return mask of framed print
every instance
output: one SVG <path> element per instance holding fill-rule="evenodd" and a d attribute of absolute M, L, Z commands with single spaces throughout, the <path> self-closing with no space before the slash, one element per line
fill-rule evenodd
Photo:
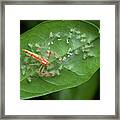
<path fill-rule="evenodd" d="M 119 79 L 119 1 L 22 1 L 8 2 L 2 1 L 1 24 L 1 88 L 1 119 L 55 119 L 61 118 L 74 119 L 104 119 L 119 119 Z"/>

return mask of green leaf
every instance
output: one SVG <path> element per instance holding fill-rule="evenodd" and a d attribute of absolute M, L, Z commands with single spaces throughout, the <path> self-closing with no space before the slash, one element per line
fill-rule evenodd
<path fill-rule="evenodd" d="M 98 95 L 99 97 L 99 93 L 97 93 L 98 91 L 99 92 L 100 77 L 100 70 L 97 70 L 93 76 L 86 82 L 85 82 L 82 84 L 76 87 L 64 90 L 54 93 L 47 95 L 42 97 L 42 99 L 51 99 L 55 100 L 53 99 L 58 100 L 80 100 L 78 99 L 83 100 L 87 100 L 96 99 L 94 98 L 98 99 L 100 98 L 96 98 L 96 96 L 96 92 L 97 94 L 98 94 L 97 97 Z M 48 97 L 50 98 L 47 98 Z"/>
<path fill-rule="evenodd" d="M 101 69 L 97 70 L 91 78 L 86 82 L 85 82 L 82 84 L 76 87 L 63 90 L 49 94 L 43 96 L 32 98 L 32 100 L 99 100 L 100 98 L 100 70 Z"/>
<path fill-rule="evenodd" d="M 28 50 L 35 51 L 34 49 L 30 49 L 28 45 L 29 44 L 38 44 L 43 47 L 43 46 L 48 47 L 48 43 L 52 43 L 49 46 L 52 51 L 56 53 L 61 57 L 65 59 L 61 63 L 63 69 L 61 70 L 59 75 L 56 75 L 52 77 L 43 77 L 39 76 L 36 72 L 37 67 L 33 67 L 31 71 L 27 70 L 25 75 L 21 74 L 21 81 L 20 85 L 21 95 L 21 99 L 25 99 L 32 98 L 37 96 L 41 96 L 69 88 L 72 88 L 78 86 L 87 81 L 91 78 L 94 73 L 98 70 L 100 65 L 99 60 L 100 45 L 99 36 L 99 31 L 98 27 L 96 27 L 88 22 L 84 21 L 48 21 L 39 24 L 33 28 L 26 32 L 21 35 L 21 66 L 24 65 L 25 53 L 22 52 L 22 49 L 26 49 Z M 51 63 L 55 63 L 59 60 L 57 59 L 50 59 Z M 73 29 L 75 29 L 76 33 L 72 34 L 72 38 L 70 35 L 71 35 L 70 31 L 74 32 Z M 55 37 L 54 41 L 51 37 L 51 32 Z M 29 78 L 31 82 L 28 82 L 27 78 Z M 79 35 L 80 34 L 82 37 L 80 40 Z M 68 52 L 71 47 L 71 49 L 68 55 Z M 93 43 L 93 47 L 88 47 L 91 45 L 92 46 Z M 69 56 L 70 53 L 74 55 Z M 88 51 L 90 52 L 85 52 Z M 35 62 L 34 60 L 33 63 Z"/>

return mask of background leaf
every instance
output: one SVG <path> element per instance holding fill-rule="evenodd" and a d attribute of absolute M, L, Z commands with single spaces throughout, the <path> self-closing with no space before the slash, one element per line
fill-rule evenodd
<path fill-rule="evenodd" d="M 48 37 L 49 37 L 50 32 L 60 32 L 65 33 L 67 34 L 71 28 L 77 28 L 78 31 L 79 29 L 82 33 L 86 33 L 87 37 L 88 40 L 94 43 L 95 47 L 92 48 L 93 53 L 94 51 L 95 57 L 85 59 L 84 61 L 83 57 L 83 53 L 81 52 L 68 61 L 64 66 L 64 68 L 61 72 L 59 76 L 51 77 L 49 78 L 41 77 L 35 74 L 35 75 L 31 83 L 28 83 L 27 79 L 29 75 L 23 79 L 23 77 L 21 74 L 21 97 L 22 99 L 26 99 L 38 96 L 41 96 L 66 89 L 71 88 L 78 86 L 87 81 L 88 81 L 99 68 L 99 29 L 93 25 L 85 21 L 48 21 L 39 24 L 33 28 L 26 32 L 21 35 L 21 49 L 29 49 L 28 47 L 28 43 L 34 43 L 38 42 L 42 45 L 44 43 L 48 43 L 49 41 Z M 52 47 L 52 51 L 55 51 L 62 56 L 66 54 L 67 50 L 70 47 L 66 44 L 62 43 L 55 43 Z M 21 52 L 21 66 L 24 59 L 24 53 Z M 82 46 L 80 46 L 74 45 L 76 46 L 71 46 L 73 47 L 72 50 L 74 50 Z"/>

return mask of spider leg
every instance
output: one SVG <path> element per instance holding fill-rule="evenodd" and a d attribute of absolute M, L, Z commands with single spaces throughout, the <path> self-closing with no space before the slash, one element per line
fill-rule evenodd
<path fill-rule="evenodd" d="M 43 66 L 41 70 L 42 73 L 44 73 L 44 71 L 45 67 Z"/>
<path fill-rule="evenodd" d="M 62 58 L 55 52 L 53 52 L 48 50 L 46 51 L 47 53 L 47 58 L 48 60 L 51 56 L 55 56 L 55 58 Z"/>
<path fill-rule="evenodd" d="M 47 59 L 49 59 L 51 57 L 52 53 L 51 51 L 47 50 L 46 51 L 47 55 Z"/>
<path fill-rule="evenodd" d="M 39 70 L 40 73 L 43 67 L 43 65 L 41 63 Z"/>
<path fill-rule="evenodd" d="M 56 58 L 60 58 L 60 56 L 55 52 L 54 54 Z"/>

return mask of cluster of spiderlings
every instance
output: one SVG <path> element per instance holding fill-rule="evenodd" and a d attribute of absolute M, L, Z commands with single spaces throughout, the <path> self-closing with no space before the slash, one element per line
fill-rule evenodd
<path fill-rule="evenodd" d="M 32 71 L 33 68 L 37 68 L 39 65 L 39 63 L 35 61 L 35 60 L 30 57 L 26 55 L 23 60 L 23 63 L 21 65 L 21 72 L 23 76 L 27 74 L 25 73 Z"/>
<path fill-rule="evenodd" d="M 67 40 L 70 39 L 68 40 L 73 39 L 72 41 L 75 46 L 76 44 L 77 47 L 74 46 L 74 50 L 75 48 L 74 53 L 76 55 L 80 53 L 80 50 L 82 51 L 83 55 L 83 59 L 86 59 L 90 57 L 95 57 L 95 55 L 93 51 L 92 52 L 91 48 L 94 47 L 93 43 L 91 43 L 91 42 L 88 38 L 87 40 L 87 36 L 86 33 L 82 33 L 81 31 L 77 30 L 75 28 L 71 29 L 70 30 L 69 35 Z M 81 49 L 76 49 L 78 48 L 80 48 L 78 47 L 82 46 Z M 68 55 L 68 57 L 73 54 L 71 53 Z M 69 48 L 70 50 L 72 49 L 70 48 Z M 68 44 L 68 41 L 67 42 Z"/>
<path fill-rule="evenodd" d="M 46 50 L 51 50 L 51 47 L 54 43 L 55 45 L 56 39 L 58 42 L 61 41 L 65 42 L 66 45 L 67 43 L 68 49 L 66 54 L 62 56 L 58 55 L 53 56 L 57 59 L 56 61 L 59 65 L 51 65 L 47 68 L 46 72 L 50 72 L 59 75 L 61 70 L 62 70 L 65 63 L 67 63 L 68 60 L 72 59 L 75 55 L 79 55 L 81 52 L 82 50 L 82 55 L 83 59 L 87 59 L 87 58 L 95 56 L 91 48 L 94 47 L 93 42 L 92 44 L 90 40 L 88 40 L 86 33 L 81 32 L 81 31 L 76 28 L 72 28 L 65 32 L 50 32 L 48 38 L 45 43 L 46 44 L 42 45 L 39 43 L 34 43 L 36 44 L 30 43 L 28 43 L 28 47 L 30 51 L 37 54 L 42 56 L 42 57 L 46 59 L 48 56 L 46 52 Z M 22 72 L 22 74 L 25 75 L 26 71 L 30 69 L 32 65 L 39 69 L 40 63 L 36 62 L 35 60 L 30 57 L 25 56 L 24 62 L 28 62 L 30 63 L 29 66 L 23 64 L 22 68 L 21 66 Z M 57 66 L 57 68 L 55 67 Z"/>
<path fill-rule="evenodd" d="M 71 28 L 70 30 L 65 33 L 63 32 L 55 32 L 57 33 L 50 32 L 49 35 L 50 41 L 49 39 L 48 46 L 53 45 L 56 40 L 61 41 L 61 40 L 65 42 L 68 46 L 72 48 L 72 50 L 77 48 L 81 46 L 80 45 L 85 43 L 87 40 L 87 35 L 79 30 L 78 30 L 75 28 Z"/>
<path fill-rule="evenodd" d="M 26 71 L 26 66 L 25 65 L 21 65 L 22 76 L 23 75 L 25 75 Z"/>
<path fill-rule="evenodd" d="M 30 56 L 26 54 L 26 57 L 25 55 L 23 62 L 24 60 L 24 62 L 21 66 L 22 75 L 25 75 L 28 71 L 27 72 L 28 67 L 32 66 L 31 65 L 35 68 L 36 65 L 36 73 L 40 68 L 40 66 L 41 64 L 31 57 L 28 57 Z M 35 44 L 28 43 L 28 49 L 29 51 L 41 56 L 42 57 L 45 59 L 48 57 L 47 50 L 48 52 L 48 47 L 44 46 L 46 47 L 40 45 L 39 43 L 35 43 Z M 55 75 L 59 75 L 60 73 L 61 72 L 57 69 L 54 69 L 54 65 L 50 64 L 48 68 L 46 69 L 45 69 L 44 73 L 41 74 L 44 74 L 45 72 L 45 74 L 53 76 Z M 31 79 L 32 75 L 28 76 L 28 80 L 30 83 Z M 28 66 L 26 63 L 29 63 Z M 51 70 L 50 68 L 51 66 Z M 25 66 L 24 64 L 25 63 Z"/>
<path fill-rule="evenodd" d="M 49 45 L 53 45 L 56 39 L 55 39 L 56 37 L 58 41 L 62 41 L 61 40 L 65 41 L 66 45 L 67 43 L 69 47 L 68 49 L 67 56 L 62 57 L 64 58 L 59 58 L 59 60 L 63 62 L 64 61 L 68 61 L 66 60 L 72 57 L 70 56 L 76 55 L 80 53 L 81 50 L 82 52 L 83 59 L 86 59 L 90 57 L 95 57 L 95 55 L 91 49 L 93 47 L 94 47 L 93 43 L 91 43 L 91 42 L 87 37 L 86 33 L 84 33 L 79 30 L 75 28 L 71 28 L 68 32 L 64 33 L 62 32 L 58 32 L 56 33 L 50 32 L 49 37 L 52 41 L 47 44 Z M 81 47 L 81 49 L 77 49 L 79 48 Z M 73 54 L 72 52 L 73 50 Z"/>
<path fill-rule="evenodd" d="M 47 43 L 48 47 L 48 49 L 50 49 L 50 45 L 53 45 L 56 39 L 59 41 L 63 39 L 59 38 L 61 37 L 61 32 L 55 32 L 57 33 L 50 32 L 49 35 L 49 42 Z"/>
<path fill-rule="evenodd" d="M 95 57 L 95 55 L 93 51 L 90 49 L 94 47 L 94 44 L 92 43 L 88 43 L 84 45 L 83 45 L 81 49 L 81 50 L 83 54 L 83 59 L 86 59 L 90 57 Z"/>
<path fill-rule="evenodd" d="M 27 74 L 28 72 L 32 71 L 33 68 L 37 68 L 39 65 L 38 61 L 37 63 L 36 61 L 37 60 L 35 60 L 28 55 L 26 53 L 25 55 L 21 65 L 21 72 L 23 76 Z M 27 46 L 29 51 L 37 53 L 38 51 L 39 53 L 39 49 L 35 49 L 38 48 L 39 48 L 39 45 L 37 44 L 33 45 L 35 44 L 28 43 Z M 35 47 L 36 47 L 37 48 L 35 48 Z M 36 51 L 35 52 L 35 50 L 36 50 Z"/>
<path fill-rule="evenodd" d="M 58 70 L 61 71 L 66 63 L 73 58 L 75 54 L 72 50 L 73 49 L 69 48 L 67 54 L 63 55 L 65 56 L 60 57 L 58 62 L 59 64 Z"/>
<path fill-rule="evenodd" d="M 71 28 L 67 39 L 72 42 L 73 49 L 75 49 L 79 47 L 80 47 L 80 45 L 84 44 L 86 41 L 87 40 L 86 36 L 87 38 L 86 34 L 81 32 L 81 31 L 74 28 L 72 28 L 72 30 Z M 70 42 L 69 41 L 69 43 L 70 43 Z"/>
<path fill-rule="evenodd" d="M 41 56 L 45 59 L 47 59 L 48 55 L 48 54 L 45 52 L 51 48 L 46 45 L 41 45 L 40 43 L 36 43 L 32 44 L 29 43 L 28 45 L 30 49 L 31 52 L 32 50 L 32 52 L 37 54 Z"/>

